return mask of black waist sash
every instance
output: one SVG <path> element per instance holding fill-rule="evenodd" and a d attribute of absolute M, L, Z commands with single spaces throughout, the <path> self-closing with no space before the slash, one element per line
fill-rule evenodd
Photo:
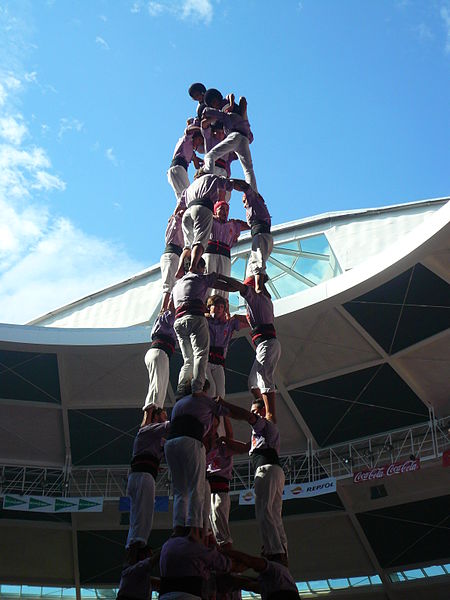
<path fill-rule="evenodd" d="M 180 256 L 182 252 L 182 248 L 179 246 L 175 244 L 170 243 L 168 244 L 167 244 L 164 250 L 163 254 L 168 253 L 174 253 Z"/>
<path fill-rule="evenodd" d="M 225 160 L 223 159 L 217 159 L 215 162 L 215 166 L 216 166 L 224 170 L 227 170 L 227 164 Z"/>
<path fill-rule="evenodd" d="M 261 233 L 270 233 L 271 229 L 270 225 L 265 221 L 256 221 L 258 222 L 253 222 L 251 226 L 251 236 L 253 237 Z"/>
<path fill-rule="evenodd" d="M 185 576 L 183 577 L 161 577 L 159 594 L 160 598 L 164 594 L 172 592 L 184 592 L 201 597 L 203 596 L 203 578 L 199 576 Z"/>
<path fill-rule="evenodd" d="M 147 453 L 143 453 L 133 457 L 131 463 L 131 472 L 145 472 L 149 473 L 156 479 L 158 472 L 160 461 L 154 455 Z"/>
<path fill-rule="evenodd" d="M 189 164 L 184 157 L 180 156 L 177 156 L 173 158 L 170 166 L 172 167 L 177 166 L 182 166 L 187 172 L 188 167 L 188 163 Z"/>
<path fill-rule="evenodd" d="M 215 364 L 223 366 L 225 365 L 224 348 L 222 347 L 210 346 L 209 353 L 209 357 L 208 361 L 213 364 Z"/>
<path fill-rule="evenodd" d="M 270 464 L 276 465 L 280 465 L 278 455 L 275 449 L 271 448 L 257 448 L 252 452 L 251 457 L 252 465 L 255 470 L 260 466 Z"/>
<path fill-rule="evenodd" d="M 164 351 L 167 355 L 169 359 L 170 359 L 175 349 L 175 339 L 169 336 L 161 334 L 156 334 L 152 339 L 151 345 L 151 349 L 160 349 Z"/>
<path fill-rule="evenodd" d="M 196 199 L 191 202 L 190 203 L 188 209 L 192 206 L 203 206 L 207 208 L 212 211 L 213 211 L 214 207 L 213 202 L 207 197 L 202 198 Z"/>
<path fill-rule="evenodd" d="M 207 246 L 204 252 L 207 253 L 222 255 L 230 258 L 230 246 L 221 241 L 215 240 L 208 240 Z"/>
<path fill-rule="evenodd" d="M 212 474 L 207 473 L 206 477 L 210 485 L 211 491 L 213 493 L 225 492 L 229 492 L 230 486 L 230 481 L 226 478 L 218 475 Z"/>
<path fill-rule="evenodd" d="M 298 600 L 300 596 L 298 592 L 293 590 L 281 590 L 273 592 L 267 597 L 267 600 L 292 600 L 296 599 Z"/>
<path fill-rule="evenodd" d="M 196 300 L 191 300 L 180 305 L 175 311 L 175 320 L 182 317 L 186 315 L 204 316 L 206 311 L 205 306 L 203 301 L 199 299 L 194 299 Z"/>
<path fill-rule="evenodd" d="M 253 343 L 257 346 L 262 342 L 271 339 L 276 338 L 276 332 L 274 324 L 261 324 L 251 329 L 251 335 Z"/>
<path fill-rule="evenodd" d="M 204 433 L 204 425 L 196 418 L 188 413 L 174 418 L 171 422 L 169 432 L 168 439 L 174 439 L 185 436 L 190 437 L 202 442 Z"/>

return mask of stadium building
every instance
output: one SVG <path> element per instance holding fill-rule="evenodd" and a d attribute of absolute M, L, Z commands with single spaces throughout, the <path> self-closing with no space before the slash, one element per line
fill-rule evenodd
<path fill-rule="evenodd" d="M 268 288 L 274 300 L 277 333 L 283 350 L 277 373 L 277 411 L 282 440 L 282 462 L 289 491 L 282 510 L 289 541 L 290 568 L 303 598 L 446 600 L 450 597 L 450 334 L 450 201 L 444 198 L 378 208 L 329 213 L 273 227 L 274 247 L 268 266 Z M 0 519 L 0 598 L 114 598 L 119 579 L 127 530 L 126 481 L 131 450 L 147 388 L 147 373 L 143 359 L 148 348 L 151 325 L 159 310 L 161 293 L 159 265 L 43 316 L 24 326 L 0 324 L 0 492 L 3 497 Z M 233 474 L 231 522 L 235 548 L 259 555 L 260 543 L 251 502 L 252 475 L 248 459 L 237 457 Z M 255 353 L 245 329 L 231 343 L 227 359 L 227 400 L 248 407 L 247 378 Z M 158 505 L 150 545 L 158 548 L 171 533 L 170 481 L 164 465 L 157 482 Z M 251 239 L 245 233 L 232 251 L 232 275 L 243 280 Z M 177 351 L 172 359 L 167 405 L 172 406 L 181 357 Z M 249 426 L 239 423 L 234 426 L 236 439 L 248 440 Z M 229 295 L 232 313 L 244 308 L 237 294 Z"/>

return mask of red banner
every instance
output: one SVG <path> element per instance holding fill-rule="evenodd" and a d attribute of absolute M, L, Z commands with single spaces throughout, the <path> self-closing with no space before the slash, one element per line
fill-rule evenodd
<path fill-rule="evenodd" d="M 370 469 L 359 471 L 353 474 L 353 479 L 354 483 L 358 483 L 368 481 L 376 481 L 383 478 L 408 472 L 416 471 L 420 469 L 420 459 L 416 459 L 397 463 L 394 463 L 377 467 Z"/>

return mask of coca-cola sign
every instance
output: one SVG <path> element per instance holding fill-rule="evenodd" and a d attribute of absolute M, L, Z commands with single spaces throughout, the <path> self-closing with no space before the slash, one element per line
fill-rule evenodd
<path fill-rule="evenodd" d="M 359 471 L 353 474 L 353 479 L 354 483 L 358 483 L 368 481 L 376 481 L 383 478 L 408 472 L 416 471 L 420 469 L 420 459 L 416 459 L 375 467 L 370 469 Z"/>

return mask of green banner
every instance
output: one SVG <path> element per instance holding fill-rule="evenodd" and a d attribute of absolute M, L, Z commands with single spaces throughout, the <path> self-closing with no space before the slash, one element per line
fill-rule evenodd
<path fill-rule="evenodd" d="M 32 496 L 25 495 L 23 496 L 6 494 L 3 498 L 3 508 L 6 510 L 11 510 L 29 512 L 59 513 L 64 512 L 103 512 L 103 497 L 66 497 Z"/>

